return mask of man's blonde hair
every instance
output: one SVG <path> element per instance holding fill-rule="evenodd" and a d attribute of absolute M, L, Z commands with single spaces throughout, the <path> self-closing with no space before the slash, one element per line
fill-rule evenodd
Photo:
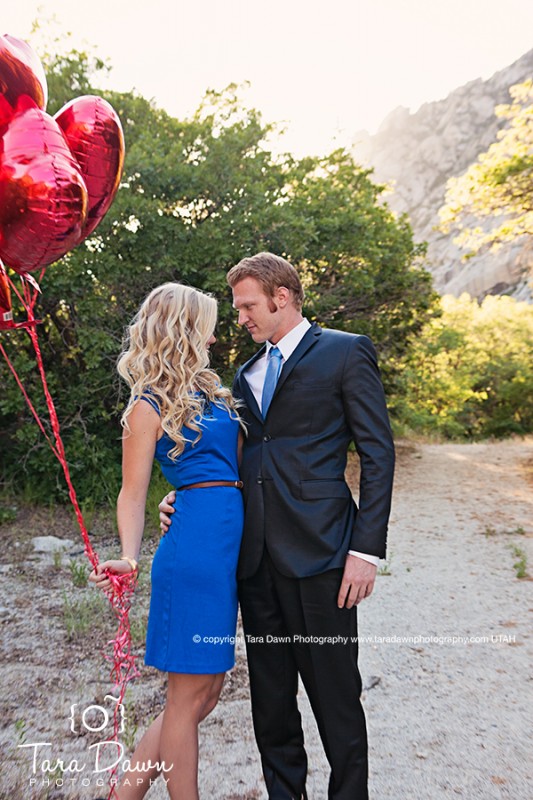
<path fill-rule="evenodd" d="M 291 293 L 295 307 L 301 312 L 304 296 L 304 291 L 296 269 L 284 258 L 268 252 L 262 252 L 253 256 L 244 258 L 227 273 L 227 282 L 232 288 L 239 282 L 248 277 L 254 278 L 261 284 L 266 295 L 273 299 L 276 289 L 286 287 Z"/>

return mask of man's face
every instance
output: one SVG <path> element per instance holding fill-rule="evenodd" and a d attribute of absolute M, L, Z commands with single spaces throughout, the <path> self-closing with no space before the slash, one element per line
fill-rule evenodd
<path fill-rule="evenodd" d="M 266 295 L 261 285 L 255 278 L 247 277 L 237 283 L 233 288 L 233 304 L 238 313 L 238 324 L 246 327 L 255 342 L 260 343 L 267 341 L 278 341 L 276 335 L 282 324 L 283 315 L 281 310 L 274 299 Z"/>

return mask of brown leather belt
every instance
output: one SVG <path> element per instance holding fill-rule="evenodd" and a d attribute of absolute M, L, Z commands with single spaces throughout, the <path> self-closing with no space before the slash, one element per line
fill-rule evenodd
<path fill-rule="evenodd" d="M 236 481 L 212 481 L 200 482 L 180 487 L 179 488 L 179 492 L 187 489 L 202 488 L 207 488 L 220 486 L 236 488 L 241 489 L 243 488 L 243 481 L 240 480 Z"/>

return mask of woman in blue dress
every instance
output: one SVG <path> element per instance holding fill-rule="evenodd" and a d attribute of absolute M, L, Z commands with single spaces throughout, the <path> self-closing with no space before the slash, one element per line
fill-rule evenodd
<path fill-rule="evenodd" d="M 147 634 L 145 663 L 168 673 L 166 707 L 147 730 L 131 759 L 131 767 L 116 790 L 119 800 L 143 798 L 165 763 L 163 773 L 171 800 L 195 800 L 198 796 L 198 724 L 215 708 L 227 670 L 233 666 L 237 611 L 236 570 L 243 523 L 243 507 L 237 455 L 241 424 L 235 400 L 209 367 L 209 347 L 215 342 L 216 302 L 211 296 L 177 283 L 167 283 L 150 292 L 128 330 L 127 344 L 118 364 L 119 373 L 131 387 L 130 399 L 123 416 L 123 482 L 116 506 L 122 557 L 101 563 L 89 578 L 101 589 L 110 590 L 109 573 L 122 574 L 137 569 L 144 524 L 146 498 L 154 456 L 160 464 L 164 475 L 178 492 L 171 528 L 161 540 L 151 565 L 152 589 Z"/>

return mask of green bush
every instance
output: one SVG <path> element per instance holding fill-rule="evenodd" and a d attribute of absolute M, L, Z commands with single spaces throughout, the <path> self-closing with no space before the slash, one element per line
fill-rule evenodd
<path fill-rule="evenodd" d="M 525 434 L 533 431 L 533 307 L 504 296 L 487 296 L 480 305 L 465 294 L 458 299 L 449 296 L 442 298 L 442 316 L 429 322 L 413 343 L 408 355 L 398 367 L 397 393 L 394 399 L 395 415 L 402 424 L 415 431 L 440 434 L 446 437 L 503 437 L 513 434 Z"/>

